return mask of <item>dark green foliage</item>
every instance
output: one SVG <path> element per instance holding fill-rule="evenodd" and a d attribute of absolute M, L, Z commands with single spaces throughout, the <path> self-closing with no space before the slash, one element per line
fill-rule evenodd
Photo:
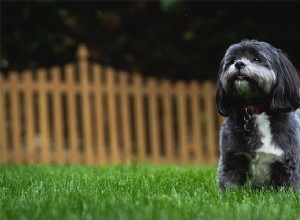
<path fill-rule="evenodd" d="M 6 72 L 11 69 L 21 69 L 29 67 L 46 66 L 61 64 L 75 60 L 76 47 L 80 42 L 88 45 L 91 51 L 91 59 L 118 68 L 133 71 L 139 71 L 146 75 L 154 75 L 160 77 L 168 77 L 174 79 L 215 79 L 225 50 L 229 45 L 245 38 L 253 38 L 265 41 L 288 52 L 292 61 L 299 70 L 300 56 L 298 52 L 299 44 L 299 31 L 295 31 L 300 25 L 300 16 L 298 4 L 294 2 L 262 2 L 258 1 L 252 2 L 192 1 L 170 0 L 163 0 L 159 1 L 7 1 L 1 2 L 1 69 Z"/>

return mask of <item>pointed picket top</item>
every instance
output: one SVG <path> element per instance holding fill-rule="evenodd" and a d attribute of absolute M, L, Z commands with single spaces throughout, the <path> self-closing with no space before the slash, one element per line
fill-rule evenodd
<path fill-rule="evenodd" d="M 89 54 L 87 46 L 84 44 L 80 44 L 78 47 L 77 51 L 77 55 L 78 59 L 82 60 L 86 60 L 88 58 Z"/>

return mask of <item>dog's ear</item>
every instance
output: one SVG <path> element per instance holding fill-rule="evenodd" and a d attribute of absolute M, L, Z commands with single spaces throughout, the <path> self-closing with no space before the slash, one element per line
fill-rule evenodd
<path fill-rule="evenodd" d="M 300 81 L 297 72 L 292 64 L 284 54 L 278 49 L 279 56 L 274 68 L 277 72 L 277 82 L 274 88 L 273 93 L 271 99 L 271 109 L 274 111 L 284 111 L 288 112 L 297 109 L 300 105 Z"/>
<path fill-rule="evenodd" d="M 216 93 L 216 100 L 217 108 L 220 114 L 221 115 L 225 117 L 231 115 L 232 107 L 232 101 L 222 86 L 221 82 L 220 81 L 220 77 L 222 73 L 224 70 L 224 58 L 221 62 L 218 75 L 218 79 Z"/>
<path fill-rule="evenodd" d="M 216 100 L 217 108 L 220 114 L 221 115 L 225 117 L 229 116 L 231 111 L 230 101 L 229 97 L 223 88 L 220 81 L 218 81 L 216 95 Z"/>

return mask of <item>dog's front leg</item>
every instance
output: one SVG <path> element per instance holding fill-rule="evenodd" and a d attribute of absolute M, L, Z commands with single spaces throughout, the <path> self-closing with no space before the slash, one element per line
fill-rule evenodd
<path fill-rule="evenodd" d="M 285 187 L 291 187 L 297 190 L 299 189 L 300 185 L 300 165 L 299 160 L 296 159 L 292 157 L 291 158 L 287 158 L 284 163 L 277 162 L 272 165 L 272 171 L 271 178 L 272 186 L 276 188 Z"/>
<path fill-rule="evenodd" d="M 221 155 L 219 163 L 218 172 L 218 180 L 219 188 L 223 190 L 226 189 L 234 187 L 238 187 L 242 186 L 246 183 L 247 179 L 249 165 L 249 161 L 245 155 L 238 155 L 238 156 L 231 154 L 227 154 L 229 155 Z"/>

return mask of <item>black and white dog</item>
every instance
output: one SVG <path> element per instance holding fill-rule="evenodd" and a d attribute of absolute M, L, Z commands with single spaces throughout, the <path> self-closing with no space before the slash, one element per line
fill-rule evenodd
<path fill-rule="evenodd" d="M 269 187 L 273 188 L 284 187 L 299 189 L 300 179 L 300 110 L 297 110 L 300 105 L 300 80 L 294 67 L 281 50 L 275 48 L 267 43 L 254 40 L 244 40 L 239 43 L 231 45 L 227 50 L 221 64 L 218 81 L 218 86 L 216 96 L 217 107 L 221 115 L 226 117 L 220 132 L 220 157 L 218 171 L 218 181 L 220 189 L 242 186 L 249 180 L 252 187 Z"/>

